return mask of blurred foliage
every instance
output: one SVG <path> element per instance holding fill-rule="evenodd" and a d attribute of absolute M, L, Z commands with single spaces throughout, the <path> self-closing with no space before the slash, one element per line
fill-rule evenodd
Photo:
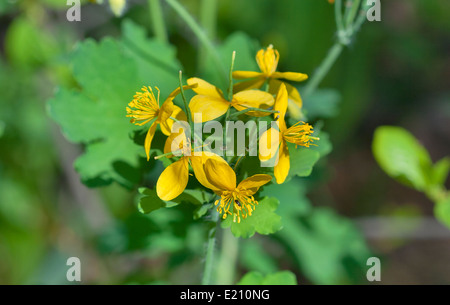
<path fill-rule="evenodd" d="M 258 272 L 250 272 L 243 276 L 243 278 L 236 284 L 241 285 L 296 285 L 297 281 L 294 274 L 288 271 L 281 271 L 275 273 L 269 274 L 265 276 Z"/>
<path fill-rule="evenodd" d="M 374 155 L 380 166 L 387 174 L 398 181 L 425 193 L 429 198 L 435 202 L 435 216 L 450 228 L 450 197 L 449 193 L 445 188 L 445 182 L 449 176 L 450 168 L 450 156 L 445 157 L 433 165 L 428 152 L 409 132 L 402 128 L 391 126 L 381 126 L 376 129 L 373 142 L 373 149 Z"/>

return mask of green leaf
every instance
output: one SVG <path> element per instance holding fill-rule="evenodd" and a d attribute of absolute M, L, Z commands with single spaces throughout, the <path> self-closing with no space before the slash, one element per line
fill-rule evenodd
<path fill-rule="evenodd" d="M 310 120 L 314 120 L 318 118 L 328 118 L 333 117 L 337 115 L 339 111 L 338 105 L 340 101 L 341 97 L 339 92 L 335 90 L 331 89 L 321 89 L 316 91 L 311 95 L 304 98 L 303 103 L 303 109 L 309 121 Z"/>
<path fill-rule="evenodd" d="M 255 234 L 255 232 L 264 235 L 268 235 L 276 232 L 282 228 L 281 217 L 275 213 L 275 212 L 280 202 L 275 198 L 266 197 L 260 201 L 251 217 L 247 217 L 246 219 L 241 219 L 241 223 L 234 222 L 231 216 L 222 222 L 222 228 L 226 228 L 231 227 L 231 232 L 237 237 L 249 238 Z"/>
<path fill-rule="evenodd" d="M 431 183 L 435 185 L 441 186 L 444 185 L 449 173 L 450 169 L 450 157 L 445 157 L 434 164 L 434 165 L 431 172 Z"/>
<path fill-rule="evenodd" d="M 139 157 L 145 156 L 143 147 L 136 145 L 130 138 L 137 130 L 142 129 L 130 123 L 125 111 L 127 103 L 132 99 L 135 92 L 145 85 L 158 86 L 161 90 L 161 101 L 174 89 L 178 86 L 177 72 L 180 68 L 173 48 L 155 41 L 146 39 L 141 29 L 129 22 L 124 22 L 124 41 L 119 41 L 107 38 L 99 43 L 89 40 L 82 43 L 78 46 L 73 55 L 73 73 L 75 79 L 81 87 L 81 91 L 60 89 L 49 103 L 48 111 L 51 116 L 61 127 L 67 138 L 73 142 L 86 144 L 86 152 L 76 160 L 75 167 L 79 173 L 83 182 L 89 186 L 97 186 L 107 184 L 116 181 L 125 186 L 131 187 L 139 181 L 141 176 L 139 162 Z M 144 126 L 145 132 L 150 126 Z"/>
<path fill-rule="evenodd" d="M 23 17 L 15 19 L 8 29 L 5 45 L 5 50 L 11 63 L 21 67 L 38 66 L 47 62 L 52 56 L 56 55 L 58 51 L 58 47 L 53 37 L 49 35 L 38 26 L 31 21 Z"/>
<path fill-rule="evenodd" d="M 375 158 L 380 166 L 389 176 L 406 185 L 414 188 L 420 191 L 424 191 L 428 188 L 429 180 L 428 175 L 431 171 L 431 161 L 428 153 L 424 147 L 406 130 L 400 127 L 388 126 L 381 126 L 376 129 L 372 146 L 372 148 Z"/>
<path fill-rule="evenodd" d="M 155 189 L 139 188 L 139 193 L 143 195 L 139 200 L 138 205 L 139 211 L 142 213 L 147 214 L 164 207 L 172 207 L 182 203 L 186 203 L 196 205 L 201 208 L 207 200 L 207 193 L 201 190 L 197 190 L 187 189 L 184 192 L 174 199 L 170 201 L 165 201 L 160 199 L 157 195 Z"/>
<path fill-rule="evenodd" d="M 317 136 L 321 140 L 315 141 L 314 140 L 314 144 L 318 146 L 310 146 L 309 149 L 319 152 L 321 158 L 329 154 L 332 150 L 332 144 L 329 138 L 329 134 L 323 131 L 320 131 Z"/>
<path fill-rule="evenodd" d="M 269 185 L 262 190 L 261 195 L 268 195 L 275 196 L 280 200 L 280 205 L 277 211 L 283 220 L 283 229 L 274 235 L 286 248 L 307 278 L 317 284 L 359 283 L 360 278 L 357 277 L 363 275 L 366 261 L 370 254 L 363 238 L 355 226 L 348 220 L 338 215 L 329 208 L 313 208 L 305 195 L 306 188 L 298 177 L 280 185 Z"/>
<path fill-rule="evenodd" d="M 233 51 L 236 51 L 236 55 L 234 67 L 235 71 L 239 70 L 250 71 L 259 71 L 256 61 L 256 53 L 259 48 L 257 41 L 242 32 L 236 32 L 227 37 L 227 39 L 220 45 L 217 48 L 221 61 L 225 63 L 226 71 L 229 71 Z M 222 83 L 222 79 L 218 75 L 217 69 L 211 60 L 208 60 L 207 68 L 203 76 L 210 82 L 218 86 L 223 90 L 227 90 L 228 87 L 228 83 Z"/>
<path fill-rule="evenodd" d="M 440 221 L 450 229 L 450 196 L 446 196 L 448 197 L 436 203 L 434 209 L 434 213 L 437 219 Z"/>
<path fill-rule="evenodd" d="M 252 271 L 243 276 L 243 278 L 236 284 L 241 285 L 297 285 L 296 276 L 292 272 L 288 271 L 281 271 L 263 276 L 260 272 Z"/>
<path fill-rule="evenodd" d="M 296 149 L 294 144 L 288 142 L 288 146 L 290 158 L 290 168 L 289 173 L 287 179 L 289 179 L 295 176 L 304 177 L 311 175 L 313 167 L 320 158 L 321 153 L 318 151 L 313 149 L 300 146 L 299 145 Z"/>
<path fill-rule="evenodd" d="M 215 205 L 211 204 L 203 204 L 195 209 L 194 212 L 193 217 L 195 220 L 199 219 L 207 213 L 209 209 L 210 209 Z"/>

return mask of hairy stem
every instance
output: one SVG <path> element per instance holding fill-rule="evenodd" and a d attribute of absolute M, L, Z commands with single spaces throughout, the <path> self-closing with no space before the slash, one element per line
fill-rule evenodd
<path fill-rule="evenodd" d="M 210 40 L 214 41 L 216 34 L 217 10 L 218 4 L 218 0 L 201 0 L 200 11 L 200 23 Z M 198 67 L 201 72 L 206 68 L 206 63 L 209 59 L 208 50 L 202 45 L 199 50 L 198 57 Z"/>
<path fill-rule="evenodd" d="M 340 42 L 336 42 L 329 51 L 326 57 L 322 62 L 315 72 L 313 76 L 305 87 L 303 92 L 304 96 L 308 96 L 312 94 L 317 88 L 329 71 L 335 62 L 342 52 L 344 46 Z"/>
<path fill-rule="evenodd" d="M 221 250 L 221 254 L 219 260 L 217 269 L 220 276 L 217 280 L 217 284 L 222 285 L 231 285 L 235 283 L 236 266 L 238 254 L 239 243 L 239 239 L 232 235 L 230 228 L 223 231 Z"/>
<path fill-rule="evenodd" d="M 219 219 L 219 214 L 214 207 L 211 211 L 212 222 L 215 224 L 209 231 L 208 234 L 207 246 L 205 260 L 205 264 L 203 276 L 201 282 L 202 285 L 208 285 L 212 284 L 212 278 L 214 262 L 214 256 L 216 240 L 216 231 Z"/>

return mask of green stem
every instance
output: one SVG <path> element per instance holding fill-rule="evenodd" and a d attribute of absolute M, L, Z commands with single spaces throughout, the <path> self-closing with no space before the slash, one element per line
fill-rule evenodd
<path fill-rule="evenodd" d="M 164 43 L 168 43 L 168 38 L 161 7 L 160 2 L 160 0 L 148 0 L 149 9 L 154 33 L 158 40 Z"/>
<path fill-rule="evenodd" d="M 236 51 L 233 51 L 232 56 L 230 69 L 229 74 L 229 79 L 228 96 L 228 100 L 231 102 L 233 98 L 233 74 L 235 59 L 236 55 Z"/>
<path fill-rule="evenodd" d="M 369 7 L 369 5 L 365 4 L 364 5 L 364 1 L 362 5 L 361 4 L 360 14 L 356 19 L 356 20 L 352 26 L 352 33 L 353 35 L 357 33 L 362 25 L 366 20 L 367 18 L 366 14 Z"/>
<path fill-rule="evenodd" d="M 212 221 L 215 225 L 209 230 L 208 235 L 207 246 L 205 260 L 205 264 L 203 276 L 201 282 L 202 285 L 207 285 L 212 284 L 212 278 L 214 262 L 214 253 L 216 240 L 216 236 L 215 236 L 218 223 L 219 219 L 219 214 L 214 207 L 211 211 Z"/>
<path fill-rule="evenodd" d="M 192 118 L 189 106 L 184 92 L 182 77 L 182 72 L 180 69 L 179 74 L 179 78 L 180 92 L 185 108 L 187 118 L 189 125 L 191 128 L 191 132 L 193 132 L 192 119 Z"/>
<path fill-rule="evenodd" d="M 219 260 L 217 269 L 220 276 L 217 281 L 217 284 L 222 285 L 231 285 L 235 283 L 235 273 L 237 261 L 239 244 L 239 240 L 232 234 L 230 229 L 225 229 L 227 230 L 223 230 L 221 250 L 221 254 Z"/>
<path fill-rule="evenodd" d="M 351 8 L 346 16 L 346 26 L 349 27 L 351 26 L 355 19 L 357 13 L 358 13 L 361 1 L 362 0 L 353 0 L 353 2 Z"/>
<path fill-rule="evenodd" d="M 338 32 L 342 32 L 346 29 L 344 29 L 344 25 L 342 17 L 342 0 L 336 0 L 334 5 L 335 11 L 335 19 Z"/>
<path fill-rule="evenodd" d="M 218 2 L 217 0 L 202 0 L 200 7 L 200 23 L 209 38 L 209 39 L 213 41 L 216 35 L 216 25 L 217 19 L 216 21 Z M 198 57 L 198 67 L 200 71 L 203 71 L 209 58 L 208 54 L 208 50 L 202 45 L 199 50 Z"/>
<path fill-rule="evenodd" d="M 173 151 L 156 156 L 153 158 L 156 160 L 160 159 L 164 157 L 168 157 L 170 155 L 172 157 L 177 155 L 175 154 L 180 154 L 183 152 L 180 150 L 176 150 L 178 151 Z"/>
<path fill-rule="evenodd" d="M 337 59 L 340 55 L 344 47 L 344 45 L 339 42 L 336 42 L 329 51 L 326 57 L 318 68 L 315 72 L 313 76 L 305 87 L 303 93 L 305 97 L 310 95 L 316 90 L 318 86 L 327 74 Z"/>
<path fill-rule="evenodd" d="M 225 84 L 227 80 L 226 71 L 218 53 L 213 44 L 206 33 L 198 24 L 182 5 L 175 0 L 165 0 L 176 12 L 180 17 L 189 27 L 199 40 L 200 42 L 207 51 L 214 61 L 216 66 L 220 69 L 219 74 Z"/>

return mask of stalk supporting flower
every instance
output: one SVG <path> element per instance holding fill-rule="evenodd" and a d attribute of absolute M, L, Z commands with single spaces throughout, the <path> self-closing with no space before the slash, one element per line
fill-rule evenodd
<path fill-rule="evenodd" d="M 213 85 L 199 78 L 191 78 L 187 81 L 189 85 L 194 84 L 198 84 L 198 86 L 192 90 L 198 94 L 191 99 L 189 106 L 194 122 L 197 123 L 213 120 L 227 113 L 230 107 L 233 107 L 239 111 L 249 108 L 253 108 L 266 109 L 274 105 L 274 97 L 269 93 L 259 90 L 245 90 L 232 95 L 232 100 L 228 101 L 224 96 L 221 90 Z M 250 111 L 245 114 L 252 116 L 266 116 L 271 113 L 260 111 Z M 202 114 L 201 120 L 194 115 L 198 113 Z"/>
<path fill-rule="evenodd" d="M 234 90 L 237 92 L 244 90 L 261 88 L 268 80 L 269 84 L 269 92 L 276 95 L 282 82 L 285 84 L 289 94 L 289 111 L 292 116 L 296 118 L 303 117 L 300 110 L 302 106 L 302 99 L 297 89 L 293 86 L 279 80 L 279 79 L 283 79 L 291 81 L 300 82 L 305 80 L 309 77 L 306 74 L 294 72 L 276 72 L 279 60 L 279 52 L 270 45 L 265 49 L 267 50 L 262 49 L 257 52 L 256 60 L 261 72 L 249 71 L 237 71 L 233 72 L 233 77 L 236 79 L 252 79 L 238 83 L 234 86 Z"/>
<path fill-rule="evenodd" d="M 209 185 L 203 185 L 213 190 L 221 198 L 215 201 L 215 205 L 218 206 L 217 211 L 221 214 L 223 219 L 227 219 L 228 215 L 233 215 L 233 222 L 237 222 L 240 223 L 242 219 L 249 217 L 255 209 L 258 202 L 253 196 L 261 186 L 271 181 L 272 177 L 270 175 L 260 174 L 254 175 L 244 180 L 236 186 L 236 175 L 232 168 L 227 163 L 219 162 L 214 159 L 209 159 L 205 161 L 204 172 Z"/>
<path fill-rule="evenodd" d="M 278 161 L 274 167 L 274 173 L 277 183 L 280 184 L 284 182 L 289 172 L 290 166 L 289 152 L 287 144 L 288 142 L 300 146 L 309 147 L 312 143 L 313 140 L 320 140 L 317 138 L 311 136 L 313 132 L 313 127 L 305 122 L 298 122 L 289 128 L 287 128 L 284 118 L 287 110 L 288 102 L 288 94 L 285 85 L 282 84 L 277 95 L 275 103 L 274 110 L 278 110 L 279 114 L 274 114 L 279 129 L 271 128 L 262 135 L 260 139 L 260 149 L 259 157 L 261 161 L 266 161 L 270 160 L 276 156 L 278 156 Z"/>
<path fill-rule="evenodd" d="M 136 125 L 141 126 L 150 122 L 150 127 L 146 136 L 144 146 L 147 157 L 149 161 L 151 144 L 153 138 L 158 124 L 161 126 L 161 131 L 166 135 L 170 135 L 173 123 L 173 119 L 170 117 L 180 120 L 186 120 L 186 116 L 179 107 L 173 104 L 173 100 L 180 92 L 180 88 L 178 88 L 172 92 L 164 102 L 161 107 L 159 106 L 160 90 L 156 87 L 158 94 L 156 98 L 152 88 L 143 86 L 141 90 L 143 92 L 136 92 L 132 100 L 126 108 L 127 114 L 126 116 L 131 118 L 130 122 Z M 190 86 L 183 86 L 184 89 L 193 89 L 197 84 L 193 84 Z"/>

